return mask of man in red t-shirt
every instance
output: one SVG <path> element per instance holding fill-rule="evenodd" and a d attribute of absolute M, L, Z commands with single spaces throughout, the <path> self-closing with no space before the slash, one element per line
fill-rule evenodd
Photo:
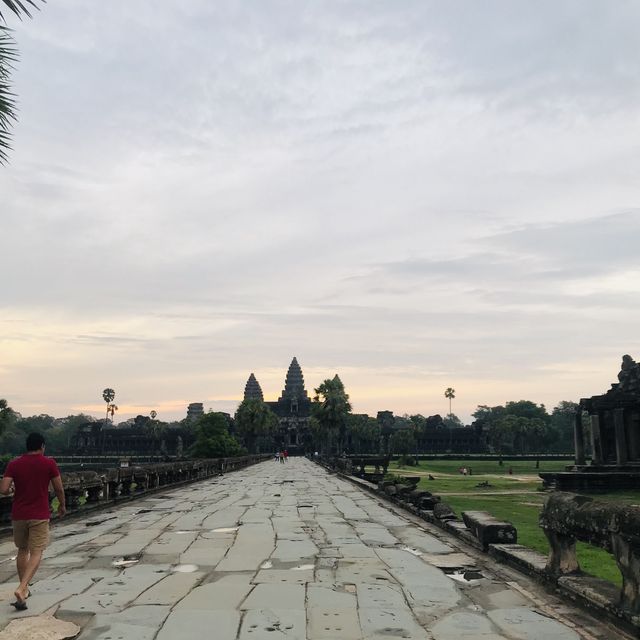
<path fill-rule="evenodd" d="M 42 434 L 30 433 L 26 441 L 26 453 L 8 463 L 3 478 L 0 482 L 0 494 L 9 495 L 13 487 L 12 517 L 14 541 L 18 549 L 16 563 L 20 583 L 14 594 L 17 601 L 11 604 L 21 611 L 27 608 L 26 601 L 29 594 L 28 586 L 39 567 L 44 550 L 48 544 L 50 511 L 48 493 L 49 482 L 51 482 L 59 502 L 58 514 L 61 518 L 66 513 L 65 498 L 61 477 L 55 460 L 44 456 L 45 442 Z"/>

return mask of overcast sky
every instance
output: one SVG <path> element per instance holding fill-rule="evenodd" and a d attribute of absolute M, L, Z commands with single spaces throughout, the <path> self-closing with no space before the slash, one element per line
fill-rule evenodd
<path fill-rule="evenodd" d="M 187 403 L 198 401 L 215 410 L 234 411 L 252 371 L 269 399 L 278 398 L 291 357 L 298 356 L 309 390 L 339 372 L 357 412 L 447 413 L 446 386 L 456 388 L 453 410 L 466 421 L 477 405 L 527 399 L 548 405 L 604 392 L 614 380 L 624 352 L 640 359 L 640 3 L 629 0 L 477 1 L 373 0 L 333 1 L 219 0 L 51 0 L 29 21 L 10 20 L 22 54 L 13 80 L 21 108 L 9 167 L 0 168 L 0 394 L 21 414 L 103 413 L 102 388 L 115 388 L 120 420 L 155 409 L 163 420 L 185 417 Z"/>

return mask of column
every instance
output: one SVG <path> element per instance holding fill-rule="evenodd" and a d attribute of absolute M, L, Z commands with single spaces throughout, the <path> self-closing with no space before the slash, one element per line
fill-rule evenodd
<path fill-rule="evenodd" d="M 599 465 L 603 463 L 603 459 L 602 442 L 600 426 L 600 415 L 590 415 L 591 425 L 592 453 L 593 458 L 592 464 Z"/>
<path fill-rule="evenodd" d="M 628 431 L 627 430 L 628 438 L 628 442 L 627 440 L 628 448 L 629 460 L 639 461 L 640 457 L 640 414 L 634 410 L 631 414 L 631 419 Z"/>
<path fill-rule="evenodd" d="M 613 410 L 615 432 L 616 452 L 617 462 L 620 466 L 626 464 L 628 460 L 628 453 L 624 421 L 624 408 L 617 408 Z"/>
<path fill-rule="evenodd" d="M 582 408 L 579 406 L 574 418 L 574 432 L 575 454 L 575 464 L 580 466 L 585 464 L 584 436 L 582 418 Z"/>

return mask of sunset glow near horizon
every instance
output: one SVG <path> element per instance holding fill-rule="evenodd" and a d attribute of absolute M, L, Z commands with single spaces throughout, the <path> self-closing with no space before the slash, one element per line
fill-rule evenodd
<path fill-rule="evenodd" d="M 270 401 L 280 396 L 291 357 L 299 358 L 309 395 L 325 378 L 340 374 L 356 413 L 448 414 L 447 386 L 456 390 L 452 411 L 467 423 L 477 405 L 527 399 L 553 408 L 558 402 L 604 393 L 615 380 L 623 353 L 640 359 L 637 324 L 640 308 L 640 54 L 640 4 L 595 2 L 394 2 L 252 3 L 193 1 L 84 3 L 79 0 L 55 0 L 23 22 L 8 18 L 21 53 L 13 79 L 20 110 L 8 166 L 0 168 L 0 274 L 0 396 L 22 415 L 104 414 L 103 388 L 116 390 L 117 422 L 155 409 L 164 421 L 184 418 L 190 401 L 233 414 L 252 371 Z"/>

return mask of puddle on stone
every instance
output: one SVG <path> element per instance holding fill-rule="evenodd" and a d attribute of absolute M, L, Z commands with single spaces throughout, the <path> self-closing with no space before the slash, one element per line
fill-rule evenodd
<path fill-rule="evenodd" d="M 227 527 L 219 528 L 211 530 L 211 532 L 216 533 L 229 533 L 237 531 L 240 528 L 237 526 L 235 527 Z"/>
<path fill-rule="evenodd" d="M 403 549 L 402 550 L 406 551 L 416 556 L 421 556 L 422 552 L 412 547 L 406 546 L 401 548 Z"/>
<path fill-rule="evenodd" d="M 302 564 L 304 565 L 299 565 L 290 569 L 293 571 L 301 571 L 305 570 L 314 569 L 314 564 Z"/>
<path fill-rule="evenodd" d="M 189 531 L 188 531 L 181 530 L 177 531 L 172 532 L 177 535 L 183 535 L 188 534 L 191 532 Z"/>
<path fill-rule="evenodd" d="M 273 563 L 270 561 L 265 561 L 260 567 L 260 569 L 269 569 L 273 567 Z"/>
<path fill-rule="evenodd" d="M 178 565 L 172 568 L 173 573 L 174 572 L 185 573 L 189 573 L 194 572 L 198 570 L 198 566 L 194 564 L 185 564 L 183 565 Z"/>
<path fill-rule="evenodd" d="M 132 555 L 124 556 L 115 560 L 111 564 L 115 567 L 124 568 L 132 566 L 136 564 L 140 561 L 141 555 Z"/>
<path fill-rule="evenodd" d="M 484 578 L 484 577 L 480 571 L 471 569 L 453 568 L 443 568 L 444 573 L 454 580 L 463 583 L 468 583 L 478 581 Z"/>

